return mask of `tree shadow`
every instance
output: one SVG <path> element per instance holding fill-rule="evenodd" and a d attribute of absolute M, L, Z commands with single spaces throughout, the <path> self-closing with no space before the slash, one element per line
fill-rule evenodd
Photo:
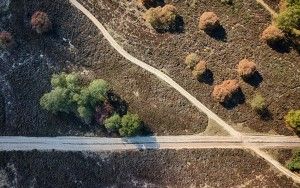
<path fill-rule="evenodd" d="M 126 114 L 128 109 L 128 104 L 125 100 L 121 99 L 121 97 L 120 96 L 116 94 L 111 91 L 107 93 L 107 95 L 109 103 L 110 103 L 118 114 L 121 115 L 121 116 Z"/>
<path fill-rule="evenodd" d="M 273 120 L 273 114 L 268 110 L 270 109 L 265 108 L 267 109 L 265 109 L 261 111 L 256 112 L 259 114 L 261 120 L 265 121 L 269 121 Z"/>
<path fill-rule="evenodd" d="M 158 149 L 160 148 L 160 144 L 157 141 L 156 137 L 154 136 L 146 136 L 148 137 L 142 136 L 138 136 L 136 137 L 126 137 L 122 138 L 122 142 L 123 141 L 126 143 L 134 144 L 138 150 Z"/>
<path fill-rule="evenodd" d="M 211 37 L 217 40 L 225 42 L 227 41 L 227 34 L 225 28 L 221 25 L 220 25 L 214 29 L 209 30 L 205 30 L 205 33 L 209 35 Z"/>
<path fill-rule="evenodd" d="M 245 101 L 245 96 L 241 89 L 240 89 L 232 95 L 229 100 L 226 101 L 222 103 L 220 103 L 223 107 L 229 110 L 233 109 L 234 108 L 240 104 L 243 104 Z"/>
<path fill-rule="evenodd" d="M 165 5 L 165 4 L 164 0 L 151 0 L 143 6 L 147 7 L 145 8 L 147 9 L 154 8 L 160 6 L 161 6 L 161 7 Z"/>
<path fill-rule="evenodd" d="M 169 30 L 170 33 L 183 33 L 184 31 L 184 25 L 185 25 L 183 17 L 179 15 L 177 15 L 175 19 L 175 20 L 174 24 L 172 24 Z"/>
<path fill-rule="evenodd" d="M 252 76 L 245 78 L 243 78 L 244 81 L 254 87 L 258 87 L 263 80 L 263 78 L 259 72 L 257 70 Z"/>
<path fill-rule="evenodd" d="M 202 82 L 206 84 L 211 85 L 213 84 L 214 80 L 213 72 L 209 69 L 207 69 L 202 76 L 197 79 L 199 82 Z"/>
<path fill-rule="evenodd" d="M 293 45 L 292 41 L 288 39 L 289 40 L 283 40 L 276 42 L 271 43 L 267 43 L 269 47 L 276 51 L 276 52 L 281 53 L 289 53 L 291 50 Z"/>

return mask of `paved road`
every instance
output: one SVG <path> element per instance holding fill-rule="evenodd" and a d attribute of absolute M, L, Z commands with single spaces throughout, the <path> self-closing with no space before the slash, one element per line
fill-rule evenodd
<path fill-rule="evenodd" d="M 241 135 L 242 134 L 235 130 L 218 116 L 210 110 L 199 101 L 183 88 L 168 76 L 161 71 L 139 60 L 131 55 L 127 52 L 118 44 L 104 27 L 88 10 L 75 0 L 69 0 L 72 4 L 89 18 L 102 33 L 103 35 L 114 49 L 125 58 L 136 65 L 146 70 L 167 83 L 176 90 L 187 99 L 196 107 L 210 118 L 212 119 L 225 129 L 229 134 L 236 137 L 240 137 Z"/>
<path fill-rule="evenodd" d="M 90 137 L 37 137 L 5 136 L 0 138 L 0 150 L 23 150 L 23 151 L 36 149 L 41 150 L 53 150 L 51 149 L 66 151 L 108 151 L 135 149 L 188 149 L 211 148 L 285 148 L 300 147 L 300 138 L 296 137 L 274 136 L 249 136 L 245 137 L 241 140 L 237 138 L 229 136 L 159 136 L 144 137 L 122 138 L 112 138 Z"/>

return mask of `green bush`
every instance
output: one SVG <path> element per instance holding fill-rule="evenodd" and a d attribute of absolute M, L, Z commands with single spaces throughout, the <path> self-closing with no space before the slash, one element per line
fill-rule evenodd
<path fill-rule="evenodd" d="M 294 29 L 299 29 L 300 23 L 300 5 L 298 4 L 294 6 L 288 6 L 287 9 L 280 13 L 276 19 L 276 23 L 278 27 L 284 31 L 289 32 L 293 30 Z"/>
<path fill-rule="evenodd" d="M 266 109 L 266 105 L 265 100 L 263 96 L 259 94 L 256 94 L 254 98 L 251 100 L 250 104 L 251 108 L 258 112 L 262 112 Z"/>
<path fill-rule="evenodd" d="M 297 131 L 300 131 L 300 110 L 293 110 L 289 111 L 287 115 L 285 117 L 285 121 L 287 124 L 288 125 Z"/>
<path fill-rule="evenodd" d="M 114 114 L 114 115 L 105 120 L 104 125 L 106 129 L 110 132 L 114 132 L 119 131 L 117 130 L 121 127 L 121 123 L 122 119 L 118 114 Z"/>
<path fill-rule="evenodd" d="M 286 0 L 286 1 L 288 5 L 289 6 L 300 5 L 300 0 Z"/>
<path fill-rule="evenodd" d="M 42 107 L 43 108 L 53 113 L 62 112 L 68 113 L 72 111 L 75 105 L 71 98 L 70 93 L 67 89 L 58 87 L 54 89 L 51 92 L 44 94 L 40 100 L 40 104 Z"/>
<path fill-rule="evenodd" d="M 137 114 L 127 114 L 123 116 L 121 122 L 121 128 L 119 130 L 119 134 L 124 137 L 127 137 L 134 136 L 140 133 L 141 128 L 142 124 L 142 123 Z"/>
<path fill-rule="evenodd" d="M 292 161 L 287 164 L 287 168 L 291 170 L 292 171 L 299 171 L 300 173 L 300 152 L 297 152 L 294 156 L 292 160 Z"/>

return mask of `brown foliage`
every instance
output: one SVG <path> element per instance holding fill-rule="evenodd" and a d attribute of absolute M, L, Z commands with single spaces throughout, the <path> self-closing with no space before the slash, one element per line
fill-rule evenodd
<path fill-rule="evenodd" d="M 214 88 L 212 95 L 215 101 L 222 103 L 223 103 L 229 100 L 233 95 L 235 93 L 238 91 L 239 91 L 240 88 L 238 80 L 224 80 L 220 85 L 216 85 Z"/>
<path fill-rule="evenodd" d="M 4 48 L 9 47 L 12 43 L 13 39 L 11 33 L 4 31 L 2 32 L 0 32 L 0 46 Z"/>
<path fill-rule="evenodd" d="M 284 40 L 285 36 L 284 32 L 275 26 L 273 25 L 271 25 L 267 27 L 263 32 L 261 36 L 261 39 L 265 42 L 269 44 L 273 44 L 281 41 Z"/>
<path fill-rule="evenodd" d="M 168 30 L 174 25 L 176 21 L 177 11 L 175 6 L 169 4 L 162 7 L 151 8 L 145 12 L 144 17 L 145 20 L 152 25 L 153 28 L 159 30 Z"/>
<path fill-rule="evenodd" d="M 200 16 L 199 23 L 199 27 L 201 30 L 210 31 L 215 29 L 220 26 L 220 24 L 218 16 L 213 12 L 205 12 Z"/>
<path fill-rule="evenodd" d="M 198 79 L 201 79 L 203 75 L 204 75 L 207 70 L 207 63 L 204 61 L 200 61 L 194 68 L 192 72 L 193 76 Z"/>
<path fill-rule="evenodd" d="M 48 15 L 44 12 L 38 11 L 34 13 L 31 18 L 31 24 L 33 29 L 37 31 L 36 32 L 40 34 L 43 33 L 50 31 L 52 27 L 52 25 L 51 20 L 50 22 Z"/>
<path fill-rule="evenodd" d="M 248 78 L 252 76 L 257 70 L 256 64 L 254 62 L 247 59 L 244 59 L 240 61 L 237 67 L 238 74 L 243 78 Z"/>

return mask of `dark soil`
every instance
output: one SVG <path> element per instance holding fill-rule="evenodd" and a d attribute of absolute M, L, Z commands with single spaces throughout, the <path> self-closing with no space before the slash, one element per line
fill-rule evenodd
<path fill-rule="evenodd" d="M 280 0 L 265 0 L 263 1 L 271 7 L 271 8 L 277 12 L 279 11 L 279 6 Z"/>
<path fill-rule="evenodd" d="M 204 131 L 207 124 L 207 118 L 172 89 L 156 78 L 121 57 L 108 43 L 102 36 L 99 31 L 84 15 L 80 13 L 66 0 L 55 0 L 51 1 L 43 0 L 24 1 L 12 0 L 7 15 L 11 13 L 11 18 L 2 15 L 1 26 L 14 35 L 15 46 L 5 51 L 1 51 L 1 64 L 0 71 L 2 91 L 6 105 L 6 119 L 5 126 L 0 126 L 0 135 L 7 135 L 53 136 L 62 135 L 88 135 L 105 136 L 106 134 L 102 127 L 98 125 L 86 125 L 73 115 L 61 114 L 54 115 L 42 109 L 39 104 L 40 97 L 46 92 L 50 91 L 50 78 L 53 73 L 64 71 L 68 72 L 86 70 L 96 72 L 96 77 L 107 80 L 118 95 L 128 103 L 130 112 L 138 114 L 144 122 L 149 133 L 163 135 L 192 134 Z M 31 16 L 37 9 L 47 12 L 53 24 L 53 30 L 49 33 L 42 35 L 36 34 L 30 27 L 29 21 Z"/>
<path fill-rule="evenodd" d="M 145 8 L 139 6 L 133 1 L 128 1 L 80 0 L 84 5 L 89 8 L 126 50 L 133 55 L 157 68 L 165 70 L 178 83 L 198 99 L 232 125 L 238 123 L 255 131 L 264 133 L 270 132 L 287 135 L 293 135 L 293 131 L 286 128 L 284 121 L 285 114 L 292 109 L 298 109 L 300 105 L 300 87 L 299 83 L 300 57 L 298 52 L 293 49 L 273 49 L 259 40 L 260 33 L 272 22 L 269 13 L 254 1 L 243 0 L 234 2 L 232 6 L 223 4 L 218 0 L 210 0 L 187 1 L 181 0 L 172 2 L 177 8 L 184 21 L 184 31 L 180 33 L 157 33 L 141 18 Z M 191 72 L 183 63 L 187 53 L 196 52 L 208 63 L 208 68 L 213 72 L 213 84 L 218 84 L 227 79 L 240 79 L 242 93 L 245 99 L 243 104 L 237 104 L 230 108 L 214 102 L 211 96 L 213 86 L 199 82 L 192 78 Z M 198 30 L 198 16 L 205 11 L 214 11 L 219 17 L 223 28 L 212 36 Z M 257 62 L 259 74 L 247 83 L 238 77 L 235 66 L 244 58 L 248 58 Z M 248 103 L 256 93 L 261 93 L 265 98 L 269 111 L 262 116 L 254 112 Z"/>
<path fill-rule="evenodd" d="M 0 172 L 1 183 L 9 187 L 13 186 L 30 187 L 243 187 L 300 187 L 293 184 L 293 181 L 271 169 L 269 165 L 262 159 L 255 157 L 250 153 L 242 150 L 220 149 L 205 149 L 203 150 L 178 150 L 134 151 L 107 153 L 55 152 L 40 152 L 36 151 L 28 152 L 0 152 Z"/>

